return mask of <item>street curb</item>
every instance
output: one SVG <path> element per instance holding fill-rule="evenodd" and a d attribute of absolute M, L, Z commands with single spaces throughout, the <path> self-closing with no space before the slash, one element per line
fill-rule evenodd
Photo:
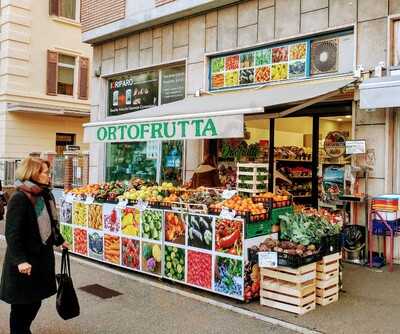
<path fill-rule="evenodd" d="M 117 270 L 95 263 L 86 261 L 85 259 L 81 259 L 71 255 L 71 260 L 75 261 L 81 264 L 105 271 L 128 279 L 173 293 L 205 303 L 249 317 L 277 326 L 291 330 L 303 334 L 321 334 L 321 332 L 302 327 L 285 321 L 270 317 L 239 307 L 218 301 L 192 293 L 168 286 L 168 285 L 147 280 L 128 273 L 121 272 Z M 57 256 L 61 256 L 61 253 L 56 252 Z"/>

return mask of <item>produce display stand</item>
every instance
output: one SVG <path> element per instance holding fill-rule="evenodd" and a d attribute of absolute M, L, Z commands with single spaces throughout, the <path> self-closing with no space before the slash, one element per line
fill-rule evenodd
<path fill-rule="evenodd" d="M 316 305 L 316 263 L 312 263 L 297 269 L 293 269 L 279 266 L 275 268 L 261 268 L 261 280 L 260 303 L 262 305 L 282 310 L 301 315 L 306 313 L 315 309 Z"/>
<path fill-rule="evenodd" d="M 64 237 L 71 245 L 73 253 L 106 263 L 174 281 L 243 301 L 259 296 L 259 284 L 252 273 L 259 268 L 253 268 L 255 264 L 247 261 L 245 233 L 247 219 L 241 217 L 227 218 L 216 215 L 193 212 L 186 206 L 167 208 L 155 208 L 113 203 L 101 203 L 69 197 L 62 201 L 60 211 L 60 228 Z M 220 232 L 227 226 L 235 229 L 234 234 L 222 238 Z M 232 247 L 234 239 L 239 241 Z"/>

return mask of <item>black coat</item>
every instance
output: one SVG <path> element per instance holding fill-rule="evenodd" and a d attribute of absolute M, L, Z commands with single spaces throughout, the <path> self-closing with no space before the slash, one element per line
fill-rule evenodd
<path fill-rule="evenodd" d="M 53 225 L 53 233 L 46 245 L 43 244 L 41 239 L 37 220 L 37 216 L 32 202 L 24 192 L 17 191 L 10 200 L 7 208 L 5 233 L 7 245 L 0 285 L 0 299 L 10 304 L 26 304 L 40 301 L 53 295 L 56 293 L 55 264 L 53 245 L 59 246 L 65 241 L 61 236 L 56 221 Z M 30 276 L 18 272 L 18 264 L 26 262 L 31 264 L 32 268 Z"/>

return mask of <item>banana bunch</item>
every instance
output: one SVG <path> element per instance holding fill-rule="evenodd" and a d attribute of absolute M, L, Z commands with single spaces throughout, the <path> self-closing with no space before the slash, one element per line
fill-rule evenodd
<path fill-rule="evenodd" d="M 88 211 L 88 207 L 86 204 L 79 202 L 74 202 L 73 211 L 73 224 L 81 226 L 85 226 L 87 225 Z"/>

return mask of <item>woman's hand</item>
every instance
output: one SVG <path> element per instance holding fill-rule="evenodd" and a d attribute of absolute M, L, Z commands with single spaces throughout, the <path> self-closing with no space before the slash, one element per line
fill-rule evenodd
<path fill-rule="evenodd" d="M 64 242 L 61 246 L 62 249 L 69 249 L 70 247 L 69 243 L 66 241 L 64 241 Z"/>
<path fill-rule="evenodd" d="M 21 274 L 27 274 L 29 276 L 31 275 L 31 271 L 32 267 L 29 263 L 25 262 L 23 263 L 22 263 L 18 265 L 18 269 Z"/>

